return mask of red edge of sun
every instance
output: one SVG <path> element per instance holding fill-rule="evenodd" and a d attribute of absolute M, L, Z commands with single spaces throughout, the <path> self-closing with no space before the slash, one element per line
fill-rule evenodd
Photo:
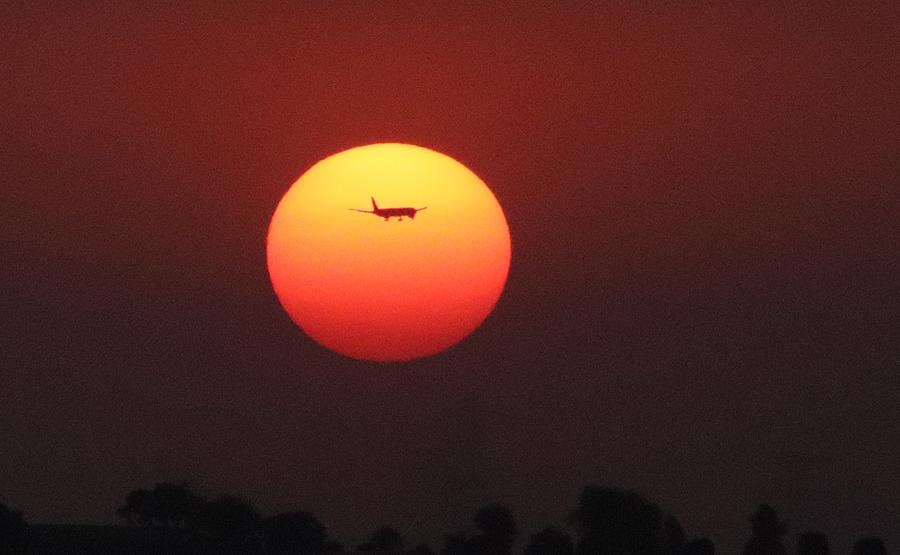
<path fill-rule="evenodd" d="M 277 207 L 271 221 L 267 241 L 267 263 L 274 290 L 286 312 L 315 341 L 336 352 L 356 359 L 378 361 L 405 361 L 439 353 L 464 339 L 486 319 L 498 300 L 507 279 L 511 250 L 508 226 L 501 207 L 485 183 L 461 163 L 441 153 L 413 145 L 386 143 L 352 148 L 321 160 L 294 182 Z M 374 197 L 380 208 L 399 207 L 428 208 L 412 218 L 384 218 L 347 209 L 372 210 L 370 197 Z"/>

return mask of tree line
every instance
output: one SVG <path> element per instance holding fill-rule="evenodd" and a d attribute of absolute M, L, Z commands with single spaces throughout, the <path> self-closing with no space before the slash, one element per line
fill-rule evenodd
<path fill-rule="evenodd" d="M 197 494 L 185 483 L 159 483 L 151 488 L 131 490 L 116 512 L 127 524 L 125 534 L 105 534 L 101 526 L 63 538 L 59 537 L 61 527 L 29 525 L 22 514 L 0 503 L 0 555 L 22 555 L 47 552 L 82 553 L 229 555 L 321 555 L 354 553 L 368 555 L 513 555 L 519 531 L 509 508 L 496 502 L 478 509 L 472 521 L 476 533 L 449 533 L 436 553 L 426 543 L 408 547 L 399 531 L 387 525 L 376 528 L 365 542 L 351 549 L 329 536 L 326 528 L 314 515 L 300 510 L 264 517 L 250 502 L 230 494 L 210 498 Z M 589 485 L 582 490 L 576 507 L 566 520 L 570 532 L 554 525 L 531 534 L 524 543 L 521 555 L 715 555 L 715 545 L 707 538 L 689 538 L 675 517 L 636 492 Z M 762 504 L 750 515 L 751 533 L 742 555 L 789 555 L 783 539 L 786 529 L 772 506 Z M 812 530 L 801 535 L 793 552 L 797 555 L 831 555 L 826 534 Z M 879 537 L 865 537 L 857 540 L 850 555 L 886 555 L 885 545 Z"/>

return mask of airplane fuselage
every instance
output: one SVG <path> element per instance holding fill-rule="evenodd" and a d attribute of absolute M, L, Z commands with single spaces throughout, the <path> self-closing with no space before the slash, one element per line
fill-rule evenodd
<path fill-rule="evenodd" d="M 399 207 L 397 208 L 380 208 L 373 211 L 375 215 L 388 220 L 392 217 L 397 217 L 402 219 L 402 217 L 407 216 L 410 218 L 415 218 L 417 212 L 417 208 L 407 207 Z"/>
<path fill-rule="evenodd" d="M 401 222 L 404 216 L 414 219 L 417 213 L 418 212 L 427 208 L 427 207 L 418 208 L 408 207 L 379 208 L 373 196 L 371 199 L 373 210 L 366 210 L 351 208 L 348 210 L 372 214 L 382 218 L 387 221 L 392 217 L 398 217 Z"/>

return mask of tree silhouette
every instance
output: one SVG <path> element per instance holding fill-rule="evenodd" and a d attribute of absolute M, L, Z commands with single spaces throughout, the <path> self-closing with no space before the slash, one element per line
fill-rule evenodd
<path fill-rule="evenodd" d="M 303 511 L 287 512 L 263 519 L 251 503 L 233 495 L 222 495 L 210 500 L 191 491 L 185 483 L 163 483 L 148 489 L 136 489 L 127 494 L 125 503 L 116 511 L 133 527 L 43 525 L 28 527 L 21 514 L 0 503 L 0 555 L 24 555 L 31 552 L 145 554 L 168 553 L 172 555 L 332 555 L 345 552 L 339 542 L 329 540 L 325 527 L 312 515 Z M 707 537 L 689 541 L 676 517 L 660 509 L 656 504 L 633 491 L 589 485 L 584 488 L 568 521 L 577 534 L 577 541 L 553 525 L 531 535 L 522 555 L 715 555 L 715 546 Z M 509 508 L 494 502 L 480 508 L 473 518 L 476 533 L 459 532 L 448 535 L 440 555 L 510 555 L 518 529 Z M 753 531 L 742 555 L 788 555 L 782 541 L 786 527 L 772 507 L 762 503 L 749 518 Z M 361 555 L 433 555 L 426 543 L 405 552 L 402 535 L 393 527 L 381 526 L 355 550 Z M 806 532 L 798 538 L 797 555 L 830 555 L 828 540 L 822 532 Z M 885 543 L 879 537 L 863 537 L 856 542 L 851 555 L 886 555 Z"/>
<path fill-rule="evenodd" d="M 494 503 L 481 508 L 475 516 L 474 521 L 481 534 L 472 539 L 475 552 L 486 555 L 508 555 L 513 544 L 517 530 L 510 510 L 501 504 Z"/>
<path fill-rule="evenodd" d="M 865 537 L 857 540 L 854 545 L 852 551 L 852 555 L 886 555 L 887 551 L 884 543 L 880 537 Z"/>
<path fill-rule="evenodd" d="M 198 509 L 195 518 L 195 525 L 200 529 L 214 538 L 224 538 L 246 532 L 259 523 L 260 515 L 252 504 L 238 497 L 230 495 L 223 495 L 212 501 L 203 503 Z"/>
<path fill-rule="evenodd" d="M 778 518 L 776 511 L 769 505 L 761 504 L 749 519 L 752 524 L 753 535 L 743 550 L 743 555 L 786 555 L 786 551 L 782 543 L 781 537 L 785 531 L 786 527 Z"/>
<path fill-rule="evenodd" d="M 663 519 L 663 536 L 661 539 L 661 546 L 664 553 L 670 553 L 675 554 L 680 553 L 685 549 L 687 542 L 687 537 L 679 521 L 671 513 L 666 513 Z"/>
<path fill-rule="evenodd" d="M 669 554 L 683 542 L 684 535 L 675 519 L 666 515 L 655 505 L 634 492 L 588 485 L 582 492 L 577 510 L 569 518 L 579 537 L 576 552 L 580 555 L 650 555 Z"/>
<path fill-rule="evenodd" d="M 367 541 L 358 547 L 357 551 L 367 553 L 374 553 L 390 555 L 400 555 L 403 551 L 403 541 L 399 532 L 392 528 L 387 526 L 382 526 L 375 531 Z"/>
<path fill-rule="evenodd" d="M 568 534 L 552 526 L 532 535 L 524 551 L 523 555 L 574 555 L 574 546 L 572 541 Z"/>
<path fill-rule="evenodd" d="M 461 532 L 446 535 L 445 544 L 441 551 L 441 555 L 470 555 L 473 553 L 472 540 L 463 533 Z"/>
<path fill-rule="evenodd" d="M 484 506 L 480 509 L 473 520 L 480 534 L 470 537 L 461 532 L 455 533 L 447 536 L 443 550 L 441 551 L 442 555 L 509 555 L 516 533 L 516 525 L 509 509 L 500 504 L 495 503 Z"/>
<path fill-rule="evenodd" d="M 134 490 L 127 495 L 125 505 L 119 508 L 117 513 L 128 521 L 130 525 L 184 528 L 195 526 L 206 499 L 191 492 L 186 484 L 158 483 L 150 490 L 142 489 Z"/>
<path fill-rule="evenodd" d="M 16 555 L 24 553 L 27 541 L 27 524 L 23 517 L 21 512 L 13 510 L 0 502 L 0 554 L 5 555 Z"/>
<path fill-rule="evenodd" d="M 286 555 L 322 553 L 329 551 L 336 546 L 329 546 L 326 529 L 315 517 L 303 510 L 275 515 L 263 521 L 262 526 L 262 542 L 265 547 L 265 553 L 275 555 Z"/>
<path fill-rule="evenodd" d="M 686 544 L 682 552 L 685 555 L 715 555 L 715 547 L 712 541 L 708 538 L 695 538 Z"/>
<path fill-rule="evenodd" d="M 826 534 L 816 532 L 806 532 L 798 538 L 797 555 L 829 555 L 829 546 Z"/>

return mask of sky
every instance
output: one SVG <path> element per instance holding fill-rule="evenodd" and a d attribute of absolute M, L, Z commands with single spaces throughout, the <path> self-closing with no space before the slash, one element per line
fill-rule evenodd
<path fill-rule="evenodd" d="M 128 491 L 164 480 L 186 480 L 201 492 L 242 494 L 265 512 L 308 509 L 340 540 L 354 545 L 382 523 L 438 548 L 443 533 L 466 526 L 480 505 L 498 500 L 511 508 L 524 535 L 566 520 L 586 483 L 637 489 L 677 516 L 690 536 L 710 536 L 722 552 L 736 552 L 750 535 L 748 516 L 762 501 L 772 504 L 789 527 L 788 546 L 806 529 L 828 532 L 834 552 L 848 552 L 855 537 L 883 535 L 890 552 L 900 548 L 896 517 L 900 512 L 900 286 L 900 89 L 900 10 L 891 2 L 721 6 L 715 3 L 519 4 L 367 2 L 289 3 L 252 7 L 160 4 L 5 3 L 0 10 L 0 106 L 0 501 L 23 511 L 30 522 L 112 522 Z M 509 281 L 493 313 L 473 335 L 444 354 L 405 364 L 362 363 L 333 354 L 306 338 L 279 306 L 266 271 L 265 241 L 269 220 L 288 186 L 316 161 L 347 148 L 378 142 L 407 142 L 438 150 L 464 163 L 490 186 L 505 212 L 513 242 Z"/>

